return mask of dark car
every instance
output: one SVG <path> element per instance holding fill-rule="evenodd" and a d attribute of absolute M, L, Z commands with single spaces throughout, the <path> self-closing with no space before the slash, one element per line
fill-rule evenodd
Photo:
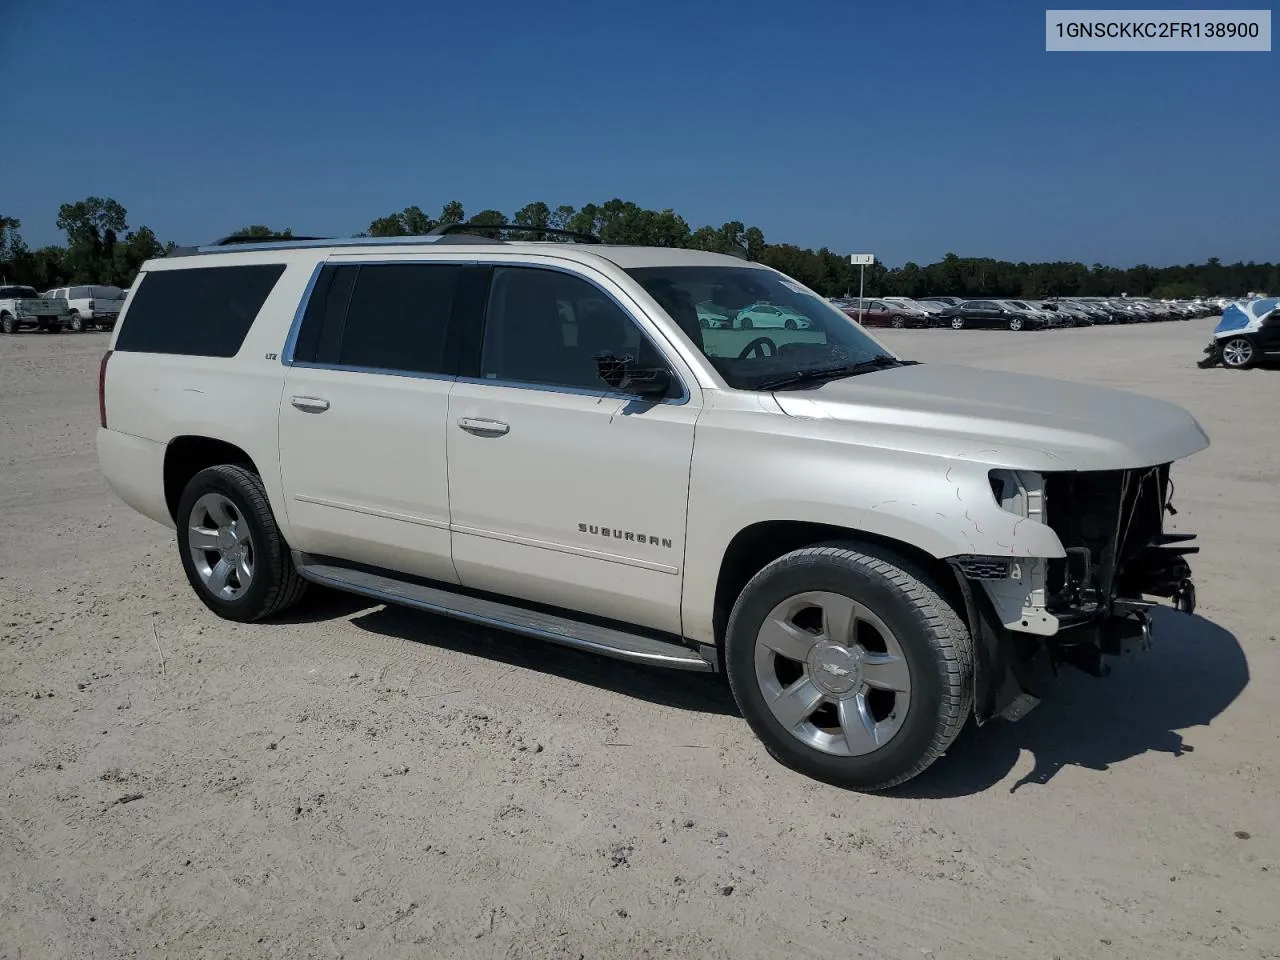
<path fill-rule="evenodd" d="M 1043 317 L 1037 314 L 1008 306 L 992 300 L 967 300 L 943 310 L 943 323 L 956 330 L 972 327 L 1003 328 L 1016 331 L 1042 328 L 1045 324 Z"/>
<path fill-rule="evenodd" d="M 881 299 L 865 299 L 860 314 L 857 299 L 850 305 L 841 308 L 846 314 L 865 326 L 874 327 L 928 327 L 933 325 L 932 315 L 923 310 Z"/>

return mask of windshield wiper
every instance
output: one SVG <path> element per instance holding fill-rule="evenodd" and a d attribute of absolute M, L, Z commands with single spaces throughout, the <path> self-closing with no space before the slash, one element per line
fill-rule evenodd
<path fill-rule="evenodd" d="M 867 360 L 845 365 L 796 371 L 787 375 L 763 382 L 755 386 L 760 390 L 771 390 L 791 386 L 796 386 L 866 373 L 881 369 L 915 364 L 919 361 L 901 360 L 885 355 L 880 355 Z"/>

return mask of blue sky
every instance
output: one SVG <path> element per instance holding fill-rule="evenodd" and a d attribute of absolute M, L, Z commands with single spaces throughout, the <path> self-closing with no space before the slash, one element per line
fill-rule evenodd
<path fill-rule="evenodd" d="M 1280 259 L 1280 53 L 1072 54 L 1044 52 L 1044 6 L 1023 2 L 868 0 L 658 0 L 626 5 L 605 0 L 365 0 L 268 0 L 175 3 L 170 0 L 6 0 L 0 57 L 9 135 L 0 160 L 0 212 L 20 217 L 30 246 L 54 242 L 57 204 L 91 195 L 113 196 L 128 208 L 130 222 L 182 243 L 205 241 L 251 222 L 291 227 L 298 233 L 347 236 L 381 215 L 416 203 L 433 215 L 447 199 L 509 214 L 529 200 L 577 204 L 617 197 L 681 213 L 694 227 L 736 219 L 761 227 L 769 240 L 876 254 L 890 265 L 935 260 L 946 252 L 1020 260 L 1065 259 L 1118 264 Z M 1163 8 L 1216 6 L 1209 0 L 1183 4 L 1160 0 Z"/>

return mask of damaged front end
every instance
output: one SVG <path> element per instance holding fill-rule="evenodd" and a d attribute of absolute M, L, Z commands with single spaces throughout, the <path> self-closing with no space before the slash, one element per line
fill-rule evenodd
<path fill-rule="evenodd" d="M 1104 657 L 1149 648 L 1152 641 L 1151 611 L 1163 601 L 1188 614 L 1195 609 L 1195 590 L 1186 556 L 1198 552 L 1193 535 L 1165 532 L 1165 517 L 1177 514 L 1171 501 L 1170 464 L 1137 469 L 1034 474 L 995 470 L 991 476 L 993 494 L 1003 507 L 1051 528 L 1060 540 L 1066 556 L 1046 559 L 952 558 L 976 640 L 975 713 L 979 722 L 994 716 L 1017 719 L 1038 703 L 1037 668 L 1046 663 L 1053 672 L 1066 663 L 1098 677 L 1108 673 Z"/>

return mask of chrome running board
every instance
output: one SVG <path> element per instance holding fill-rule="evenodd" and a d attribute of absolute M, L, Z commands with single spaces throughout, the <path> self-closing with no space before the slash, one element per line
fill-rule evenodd
<path fill-rule="evenodd" d="M 392 575 L 351 568 L 294 551 L 293 558 L 299 575 L 311 582 L 392 604 L 406 606 L 634 663 L 684 670 L 709 672 L 715 670 L 715 664 L 690 647 L 623 630 L 584 622 L 565 616 L 527 609 L 513 604 L 476 597 L 397 578 Z"/>

